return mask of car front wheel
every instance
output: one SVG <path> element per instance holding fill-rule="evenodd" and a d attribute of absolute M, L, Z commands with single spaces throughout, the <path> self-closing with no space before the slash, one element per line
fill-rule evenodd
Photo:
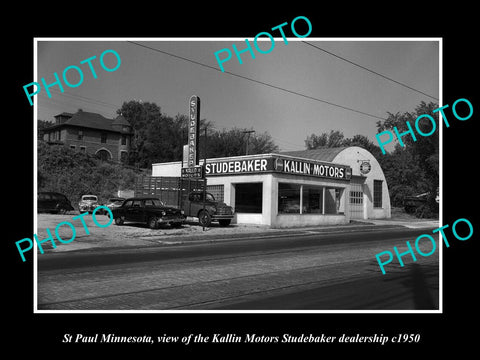
<path fill-rule="evenodd" d="M 150 218 L 149 218 L 148 222 L 148 226 L 152 229 L 157 229 L 158 227 L 158 221 L 157 217 L 152 217 Z"/>
<path fill-rule="evenodd" d="M 115 220 L 115 224 L 118 225 L 123 225 L 124 221 L 123 217 L 117 217 L 113 220 Z"/>
<path fill-rule="evenodd" d="M 201 211 L 198 216 L 199 220 L 199 224 L 206 227 L 210 226 L 211 222 L 211 218 L 210 214 L 206 211 Z"/>

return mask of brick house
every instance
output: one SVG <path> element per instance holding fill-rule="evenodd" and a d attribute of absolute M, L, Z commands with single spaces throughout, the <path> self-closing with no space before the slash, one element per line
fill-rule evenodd
<path fill-rule="evenodd" d="M 124 117 L 120 115 L 113 119 L 106 118 L 99 114 L 80 110 L 73 114 L 64 112 L 55 116 L 55 124 L 42 130 L 42 139 L 50 144 L 59 144 L 100 157 L 102 159 L 117 162 L 126 162 L 131 145 L 132 131 L 132 127 Z"/>

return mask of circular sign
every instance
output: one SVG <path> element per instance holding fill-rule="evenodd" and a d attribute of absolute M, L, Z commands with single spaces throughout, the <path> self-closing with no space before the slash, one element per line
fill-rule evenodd
<path fill-rule="evenodd" d="M 370 172 L 371 168 L 371 164 L 367 161 L 363 161 L 360 165 L 360 172 L 363 174 L 368 174 Z"/>
<path fill-rule="evenodd" d="M 278 157 L 275 161 L 275 170 L 278 171 L 283 171 L 284 167 L 284 164 L 282 159 L 278 159 Z"/>

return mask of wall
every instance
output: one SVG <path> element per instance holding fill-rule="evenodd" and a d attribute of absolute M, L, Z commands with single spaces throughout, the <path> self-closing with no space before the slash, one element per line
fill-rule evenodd
<path fill-rule="evenodd" d="M 346 215 L 324 215 L 304 214 L 300 215 L 290 214 L 281 214 L 276 217 L 274 224 L 272 224 L 272 227 L 277 228 L 301 227 L 304 226 L 330 225 L 334 225 L 347 224 L 348 222 Z"/>
<path fill-rule="evenodd" d="M 162 163 L 152 164 L 152 176 L 178 177 L 182 176 L 181 175 L 181 170 L 182 162 L 170 162 L 168 163 Z"/>
<path fill-rule="evenodd" d="M 262 213 L 258 214 L 236 213 L 234 223 L 257 224 L 271 225 L 271 218 L 270 213 L 272 206 L 272 198 L 264 195 L 272 193 L 272 174 L 264 174 L 260 175 L 244 175 L 222 176 L 214 176 L 208 177 L 207 184 L 210 185 L 217 185 L 224 184 L 224 200 L 226 204 L 235 207 L 235 184 L 242 183 L 262 183 Z"/>
<path fill-rule="evenodd" d="M 126 145 L 121 145 L 122 134 L 118 133 L 106 131 L 107 136 L 106 143 L 101 143 L 101 134 L 105 131 L 85 128 L 85 129 L 74 127 L 63 127 L 65 128 L 44 133 L 43 139 L 46 141 L 61 141 L 67 147 L 75 146 L 75 150 L 81 151 L 81 147 L 85 147 L 85 152 L 94 156 L 100 148 L 106 150 L 111 154 L 111 159 L 114 161 L 119 161 L 121 157 L 120 153 L 123 151 L 129 151 L 131 138 L 127 134 Z M 79 131 L 83 131 L 83 138 L 79 141 L 78 136 Z"/>
<path fill-rule="evenodd" d="M 336 163 L 348 165 L 352 168 L 352 175 L 365 177 L 365 181 L 363 186 L 364 198 L 364 219 L 382 219 L 391 217 L 391 209 L 389 192 L 387 183 L 382 169 L 375 157 L 368 151 L 362 148 L 354 146 L 341 151 L 333 160 Z M 373 180 L 382 180 L 382 208 L 373 208 Z M 371 169 L 369 173 L 363 175 L 360 171 L 360 165 L 362 160 L 368 160 L 371 165 Z"/>
<path fill-rule="evenodd" d="M 224 202 L 228 205 L 235 207 L 235 184 L 242 183 L 251 183 L 258 182 L 262 183 L 262 190 L 263 194 L 262 203 L 262 214 L 237 213 L 233 223 L 254 224 L 261 224 L 276 227 L 289 227 L 323 225 L 345 224 L 350 221 L 348 198 L 349 182 L 343 181 L 324 179 L 290 174 L 266 173 L 268 174 L 213 176 L 208 177 L 208 185 L 224 185 Z M 309 214 L 282 214 L 278 215 L 278 182 L 293 183 L 303 185 L 322 186 L 342 189 L 340 200 L 340 209 L 344 214 L 335 215 Z M 181 162 L 172 162 L 170 163 L 152 164 L 152 176 L 181 176 Z M 327 201 L 325 206 L 329 206 Z M 330 206 L 335 206 L 334 202 Z"/>
<path fill-rule="evenodd" d="M 101 133 L 104 131 L 90 129 L 68 128 L 67 137 L 65 141 L 66 146 L 75 145 L 76 150 L 80 150 L 80 147 L 84 146 L 88 154 L 95 155 L 98 150 L 103 149 L 107 150 L 111 155 L 113 161 L 119 161 L 119 149 L 121 141 L 121 134 L 106 131 L 107 136 L 106 143 L 101 143 Z M 78 132 L 83 130 L 83 138 L 78 141 Z"/>

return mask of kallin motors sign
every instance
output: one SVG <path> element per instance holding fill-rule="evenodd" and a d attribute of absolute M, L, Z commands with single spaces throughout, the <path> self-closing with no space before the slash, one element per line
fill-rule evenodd
<path fill-rule="evenodd" d="M 250 174 L 255 174 L 271 172 L 284 173 L 316 177 L 343 180 L 349 180 L 351 177 L 351 168 L 347 166 L 313 161 L 290 159 L 275 157 L 266 157 L 262 158 L 235 160 L 227 160 L 207 163 L 205 167 L 205 172 L 207 176 L 233 175 Z"/>
<path fill-rule="evenodd" d="M 351 168 L 347 166 L 334 164 L 302 160 L 278 158 L 275 161 L 275 170 L 279 172 L 302 175 L 326 178 L 346 180 L 351 179 Z"/>

